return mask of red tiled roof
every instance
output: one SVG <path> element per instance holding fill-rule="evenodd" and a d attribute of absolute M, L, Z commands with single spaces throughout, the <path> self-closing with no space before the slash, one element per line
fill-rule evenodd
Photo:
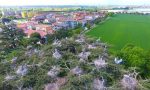
<path fill-rule="evenodd" d="M 28 20 L 27 25 L 37 25 L 38 23 L 39 22 L 29 21 Z"/>
<path fill-rule="evenodd" d="M 23 23 L 17 24 L 17 27 L 23 29 L 23 28 L 27 28 L 28 25 L 37 25 L 39 23 L 30 21 L 26 23 Z"/>
<path fill-rule="evenodd" d="M 34 26 L 39 28 L 39 30 L 43 30 L 44 27 L 46 33 L 47 32 L 51 31 L 49 32 L 53 31 L 52 27 L 49 25 L 37 24 L 39 25 L 36 25 Z"/>
<path fill-rule="evenodd" d="M 35 27 L 45 28 L 50 27 L 51 29 L 51 26 L 50 25 L 38 24 L 39 25 L 35 25 Z"/>

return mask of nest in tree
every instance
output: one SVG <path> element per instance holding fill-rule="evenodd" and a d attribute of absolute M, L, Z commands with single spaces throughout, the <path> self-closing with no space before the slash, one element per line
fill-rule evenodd
<path fill-rule="evenodd" d="M 121 80 L 121 84 L 125 90 L 136 90 L 138 82 L 137 81 L 137 80 L 129 75 L 124 75 L 123 79 Z"/>
<path fill-rule="evenodd" d="M 60 59 L 62 56 L 58 51 L 56 48 L 54 53 L 53 51 L 53 57 L 56 59 Z"/>

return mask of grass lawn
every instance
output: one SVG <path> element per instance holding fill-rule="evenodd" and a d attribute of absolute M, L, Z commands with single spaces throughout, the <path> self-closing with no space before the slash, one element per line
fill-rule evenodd
<path fill-rule="evenodd" d="M 98 24 L 97 26 L 88 32 L 86 34 L 90 36 L 98 38 L 100 37 L 102 41 L 106 42 L 111 45 L 115 49 L 120 49 L 125 45 L 129 43 L 131 43 L 135 45 L 139 46 L 145 49 L 149 49 L 150 51 L 150 15 L 138 15 L 122 14 L 119 14 L 115 15 L 103 23 Z"/>

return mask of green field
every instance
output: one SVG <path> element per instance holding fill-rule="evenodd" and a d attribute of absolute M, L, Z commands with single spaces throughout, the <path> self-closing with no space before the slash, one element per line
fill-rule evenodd
<path fill-rule="evenodd" d="M 138 15 L 122 14 L 119 14 L 115 15 L 103 23 L 98 24 L 97 26 L 88 32 L 86 34 L 90 36 L 98 38 L 100 37 L 102 41 L 106 42 L 111 45 L 115 49 L 120 49 L 125 45 L 129 43 L 131 43 L 135 45 L 139 46 L 145 49 L 150 49 L 150 15 Z"/>

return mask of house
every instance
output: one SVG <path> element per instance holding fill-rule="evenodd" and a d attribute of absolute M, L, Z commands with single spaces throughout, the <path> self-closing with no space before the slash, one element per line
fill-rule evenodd
<path fill-rule="evenodd" d="M 38 16 L 33 16 L 35 17 L 31 18 L 32 21 L 36 21 L 40 22 L 44 20 L 45 18 L 46 20 L 46 16 L 44 15 L 36 15 Z"/>
<path fill-rule="evenodd" d="M 78 22 L 74 20 L 67 20 L 63 22 L 69 26 L 69 28 L 74 29 L 76 26 L 77 28 Z"/>
<path fill-rule="evenodd" d="M 17 19 L 22 18 L 21 13 L 21 11 L 15 11 L 15 16 Z"/>
<path fill-rule="evenodd" d="M 38 24 L 38 22 L 30 21 L 26 21 L 28 22 L 18 23 L 17 22 L 17 27 L 24 30 L 30 29 L 34 29 L 36 24 L 37 26 Z"/>
<path fill-rule="evenodd" d="M 31 35 L 31 34 L 35 33 L 39 33 L 41 37 L 43 37 L 48 34 L 53 34 L 54 32 L 54 31 L 51 26 L 47 25 L 43 25 L 37 24 L 39 25 L 35 25 L 35 30 L 33 29 L 28 29 L 23 32 L 27 35 L 28 39 Z"/>
<path fill-rule="evenodd" d="M 76 12 L 75 14 L 74 12 L 73 18 L 78 21 L 83 20 L 86 14 L 87 13 L 81 12 Z"/>
<path fill-rule="evenodd" d="M 50 25 L 38 24 L 39 25 L 35 25 L 35 27 L 36 29 L 34 30 L 38 31 L 42 31 L 49 32 L 53 31 L 52 27 Z"/>
<path fill-rule="evenodd" d="M 32 21 L 28 21 L 27 24 L 27 29 L 34 29 L 35 30 L 36 29 L 35 25 L 38 25 L 38 22 Z"/>
<path fill-rule="evenodd" d="M 62 23 L 58 22 L 60 23 L 56 22 L 58 23 L 53 23 L 52 26 L 53 26 L 53 30 L 62 30 L 60 29 L 68 30 L 69 28 L 68 24 L 63 23 L 61 22 Z"/>
<path fill-rule="evenodd" d="M 24 32 L 27 36 L 29 39 L 30 37 L 33 33 L 39 33 L 41 37 L 43 37 L 48 34 L 53 34 L 54 32 L 54 30 L 50 29 L 47 30 L 47 28 L 43 27 L 43 29 L 39 30 L 41 29 L 36 30 L 30 29 L 25 30 Z"/>
<path fill-rule="evenodd" d="M 9 11 L 6 10 L 1 12 L 2 14 L 2 16 L 14 16 L 15 14 L 15 12 L 13 11 L 7 10 Z"/>
<path fill-rule="evenodd" d="M 46 17 L 47 19 L 52 18 L 53 14 L 49 13 L 51 14 L 46 15 Z"/>
<path fill-rule="evenodd" d="M 87 15 L 89 16 L 85 16 L 85 20 L 91 21 L 95 19 L 94 18 L 92 15 Z"/>
<path fill-rule="evenodd" d="M 47 18 L 42 22 L 45 23 L 51 24 L 56 22 L 56 19 L 54 18 Z"/>
<path fill-rule="evenodd" d="M 53 34 L 54 32 L 54 31 L 50 25 L 37 24 L 39 23 L 37 22 L 31 21 L 27 21 L 29 22 L 17 24 L 17 27 L 23 30 L 24 32 L 27 36 L 28 37 L 30 37 L 30 35 L 36 32 L 40 34 L 41 36 L 42 37 L 43 37 L 48 34 Z"/>

